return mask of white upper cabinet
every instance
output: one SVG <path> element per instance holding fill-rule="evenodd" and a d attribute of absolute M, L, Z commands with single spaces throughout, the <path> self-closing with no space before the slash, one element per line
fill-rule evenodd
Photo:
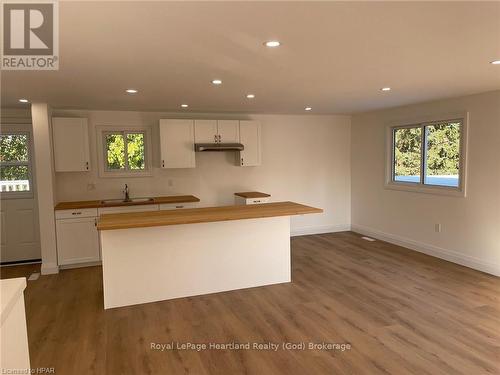
<path fill-rule="evenodd" d="M 239 143 L 239 120 L 195 120 L 195 143 Z"/>
<path fill-rule="evenodd" d="M 239 143 L 240 136 L 239 135 L 239 120 L 217 120 L 217 127 L 218 141 L 221 143 Z"/>
<path fill-rule="evenodd" d="M 52 119 L 55 172 L 90 171 L 90 161 L 88 124 L 86 118 L 70 118 L 54 117 Z"/>
<path fill-rule="evenodd" d="M 246 120 L 240 120 L 239 123 L 240 143 L 244 145 L 244 150 L 240 152 L 240 158 L 239 162 L 240 166 L 257 166 L 261 165 L 261 127 L 260 122 L 256 121 Z"/>
<path fill-rule="evenodd" d="M 217 120 L 195 120 L 195 143 L 214 143 L 218 141 L 217 130 Z"/>
<path fill-rule="evenodd" d="M 160 129 L 161 167 L 164 168 L 195 168 L 194 136 L 194 120 L 184 119 L 160 119 Z"/>

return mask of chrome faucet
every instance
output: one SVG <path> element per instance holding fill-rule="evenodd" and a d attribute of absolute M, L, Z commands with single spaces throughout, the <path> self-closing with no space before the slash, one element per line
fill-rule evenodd
<path fill-rule="evenodd" d="M 131 201 L 130 200 L 129 193 L 129 189 L 127 184 L 125 184 L 125 188 L 123 192 L 124 192 L 125 196 L 125 197 L 124 201 L 127 202 Z"/>

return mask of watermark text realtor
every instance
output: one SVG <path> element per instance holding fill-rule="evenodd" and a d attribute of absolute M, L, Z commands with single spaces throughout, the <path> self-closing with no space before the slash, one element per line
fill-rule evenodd
<path fill-rule="evenodd" d="M 24 0 L 3 0 L 1 4 L 1 17 L 3 25 L 3 32 L 1 66 L 2 70 L 59 70 L 58 2 L 53 0 L 36 0 L 31 2 Z"/>

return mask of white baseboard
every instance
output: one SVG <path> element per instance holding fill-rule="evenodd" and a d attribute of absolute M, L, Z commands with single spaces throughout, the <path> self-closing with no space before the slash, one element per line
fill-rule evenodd
<path fill-rule="evenodd" d="M 72 264 L 58 266 L 60 270 L 78 268 L 89 267 L 94 266 L 98 266 L 102 265 L 102 262 L 100 261 L 96 261 L 92 262 L 87 262 Z"/>
<path fill-rule="evenodd" d="M 403 237 L 381 231 L 360 225 L 352 224 L 352 231 L 394 244 L 416 251 L 452 262 L 477 270 L 497 276 L 500 276 L 500 264 L 492 263 L 451 250 L 424 243 Z"/>
<path fill-rule="evenodd" d="M 348 231 L 352 230 L 350 224 L 339 224 L 337 225 L 333 225 L 311 226 L 295 228 L 291 230 L 291 237 L 297 236 L 317 234 L 337 232 Z"/>
<path fill-rule="evenodd" d="M 44 275 L 52 274 L 56 274 L 59 272 L 59 268 L 57 264 L 53 263 L 44 263 L 42 262 L 41 270 L 41 274 Z"/>

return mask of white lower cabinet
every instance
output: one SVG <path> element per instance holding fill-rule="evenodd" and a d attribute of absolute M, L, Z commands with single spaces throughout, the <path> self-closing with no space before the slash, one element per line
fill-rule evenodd
<path fill-rule="evenodd" d="M 93 217 L 81 217 L 62 219 L 56 220 L 57 243 L 58 265 L 65 265 L 101 261 L 99 238 L 97 227 L 97 217 Z"/>
<path fill-rule="evenodd" d="M 188 203 L 156 204 L 110 207 L 67 210 L 59 210 L 55 212 L 58 262 L 59 266 L 68 266 L 101 261 L 101 256 L 99 236 L 97 228 L 97 221 L 99 216 L 103 214 L 152 211 L 179 209 L 196 207 L 196 203 Z"/>

